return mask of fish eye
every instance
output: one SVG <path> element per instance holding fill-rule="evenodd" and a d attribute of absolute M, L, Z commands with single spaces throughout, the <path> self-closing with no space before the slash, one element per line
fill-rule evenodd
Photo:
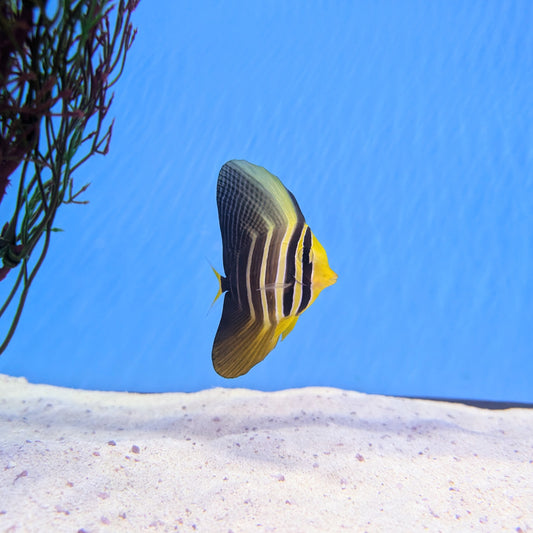
<path fill-rule="evenodd" d="M 302 263 L 308 264 L 313 262 L 313 250 L 305 247 L 303 247 L 298 249 L 297 254 L 297 260 Z"/>

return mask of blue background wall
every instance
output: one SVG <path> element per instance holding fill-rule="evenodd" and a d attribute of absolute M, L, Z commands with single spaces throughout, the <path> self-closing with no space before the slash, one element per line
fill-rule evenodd
<path fill-rule="evenodd" d="M 134 15 L 139 31 L 111 110 L 116 120 L 110 155 L 93 160 L 78 171 L 77 183 L 93 182 L 87 193 L 88 206 L 64 206 L 56 223 L 66 231 L 56 235 L 44 266 L 32 290 L 16 336 L 0 360 L 0 372 L 27 376 L 30 380 L 77 387 L 139 391 L 191 391 L 214 386 L 249 387 L 268 390 L 311 385 L 327 385 L 378 393 L 524 401 L 533 401 L 533 31 L 533 5 L 530 1 L 498 2 L 316 2 L 306 5 L 296 2 L 144 2 Z M 245 377 L 229 381 L 217 376 L 211 366 L 211 348 L 221 311 L 221 301 L 208 310 L 218 286 L 208 264 L 223 266 L 215 196 L 217 174 L 224 161 L 238 157 L 269 168 L 295 194 L 311 228 L 325 247 L 339 279 L 336 285 L 324 291 L 285 341 Z M 0 207 L 2 218 L 8 219 L 8 201 Z"/>

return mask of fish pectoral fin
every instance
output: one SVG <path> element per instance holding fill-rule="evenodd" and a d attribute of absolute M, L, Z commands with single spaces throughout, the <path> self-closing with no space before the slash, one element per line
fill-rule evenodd
<path fill-rule="evenodd" d="M 292 286 L 292 283 L 274 283 L 270 284 L 267 284 L 255 290 L 260 291 L 264 291 L 269 290 L 284 289 L 289 287 Z"/>
<path fill-rule="evenodd" d="M 287 317 L 284 322 L 281 322 L 280 325 L 283 324 L 283 328 L 280 332 L 283 341 L 287 336 L 291 331 L 292 331 L 296 324 L 299 317 L 295 316 L 291 317 Z"/>

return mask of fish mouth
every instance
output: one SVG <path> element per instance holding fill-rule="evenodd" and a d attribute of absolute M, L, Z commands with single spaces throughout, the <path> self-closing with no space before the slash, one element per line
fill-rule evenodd
<path fill-rule="evenodd" d="M 322 282 L 324 287 L 330 286 L 334 284 L 335 284 L 338 279 L 338 275 L 333 271 L 330 268 L 330 274 L 328 277 L 324 277 Z"/>

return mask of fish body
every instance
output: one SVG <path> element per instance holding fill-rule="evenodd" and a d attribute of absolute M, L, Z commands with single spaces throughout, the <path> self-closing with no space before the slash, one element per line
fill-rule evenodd
<path fill-rule="evenodd" d="M 337 276 L 330 268 L 325 250 L 309 228 L 294 196 L 278 178 L 263 168 L 242 160 L 233 160 L 224 164 L 219 174 L 217 186 L 217 202 L 223 247 L 224 277 L 215 272 L 219 280 L 219 291 L 216 298 L 225 292 L 222 317 L 215 337 L 212 354 L 214 369 L 223 377 L 232 378 L 245 374 L 275 347 L 280 336 L 284 339 L 293 328 L 302 312 L 309 307 L 324 288 L 336 282 Z"/>

